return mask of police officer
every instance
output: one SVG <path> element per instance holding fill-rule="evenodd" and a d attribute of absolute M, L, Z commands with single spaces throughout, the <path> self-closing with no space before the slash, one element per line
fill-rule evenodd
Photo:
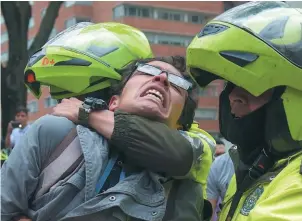
<path fill-rule="evenodd" d="M 229 10 L 208 23 L 195 38 L 187 49 L 187 62 L 191 73 L 202 88 L 215 79 L 223 79 L 227 81 L 226 86 L 220 96 L 220 104 L 219 117 L 221 134 L 228 140 L 237 145 L 239 160 L 235 175 L 230 184 L 226 194 L 220 220 L 252 221 L 259 220 L 302 220 L 301 204 L 302 200 L 302 172 L 300 168 L 302 157 L 302 120 L 301 116 L 302 104 L 302 10 L 290 7 L 282 2 L 250 2 Z"/>

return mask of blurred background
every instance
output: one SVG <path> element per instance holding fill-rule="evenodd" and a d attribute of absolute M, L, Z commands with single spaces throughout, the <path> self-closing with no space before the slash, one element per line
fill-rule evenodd
<path fill-rule="evenodd" d="M 77 23 L 88 21 L 97 23 L 101 22 L 114 21 L 131 25 L 143 31 L 146 35 L 156 56 L 173 55 L 185 55 L 186 48 L 194 37 L 209 20 L 227 10 L 245 2 L 241 1 L 212 1 L 172 1 L 108 1 L 104 2 L 98 1 L 53 1 L 5 2 L 1 1 L 1 90 L 2 140 L 5 136 L 8 122 L 14 119 L 17 106 L 22 105 L 28 107 L 28 122 L 31 123 L 43 115 L 47 114 L 56 103 L 50 96 L 47 87 L 43 88 L 43 96 L 37 101 L 25 88 L 23 84 L 23 70 L 27 62 L 28 57 L 41 47 L 48 40 L 61 31 Z M 218 112 L 218 97 L 225 83 L 221 81 L 216 81 L 200 92 L 199 107 L 196 111 L 195 118 L 201 128 L 207 131 L 215 137 L 219 137 Z M 288 2 L 293 6 L 302 8 L 302 2 Z M 224 140 L 228 149 L 230 144 Z"/>

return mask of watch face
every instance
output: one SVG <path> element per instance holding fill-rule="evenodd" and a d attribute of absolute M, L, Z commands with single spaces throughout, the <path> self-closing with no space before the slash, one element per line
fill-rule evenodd
<path fill-rule="evenodd" d="M 82 107 L 85 109 L 90 109 L 91 106 L 86 104 L 87 103 L 83 103 Z"/>
<path fill-rule="evenodd" d="M 83 104 L 83 108 L 90 109 L 92 111 L 99 110 L 103 110 L 108 109 L 108 107 L 106 103 L 106 102 L 101 99 L 94 98 L 88 97 L 90 98 L 86 98 Z"/>
<path fill-rule="evenodd" d="M 104 109 L 106 109 L 106 105 L 107 106 L 105 102 L 101 100 L 97 100 L 99 101 L 95 102 L 95 108 L 99 110 Z"/>
<path fill-rule="evenodd" d="M 94 98 L 91 98 L 89 97 L 84 100 L 84 104 L 91 105 L 94 103 Z"/>

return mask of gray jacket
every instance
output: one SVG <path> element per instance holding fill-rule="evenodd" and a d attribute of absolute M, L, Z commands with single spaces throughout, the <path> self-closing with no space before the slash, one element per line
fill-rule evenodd
<path fill-rule="evenodd" d="M 35 221 L 80 220 L 105 220 L 109 221 L 148 220 L 164 220 L 167 201 L 166 192 L 162 182 L 165 178 L 155 173 L 145 170 L 127 177 L 116 185 L 99 195 L 95 191 L 96 184 L 108 161 L 108 143 L 102 136 L 82 126 L 77 126 L 77 131 L 85 161 L 82 167 L 73 175 L 66 180 L 62 180 L 48 192 L 37 199 L 33 198 L 38 183 L 41 170 L 43 164 L 51 154 L 53 149 L 57 146 L 75 125 L 70 121 L 64 118 L 47 115 L 41 118 L 33 124 L 26 137 L 23 141 L 23 145 L 18 145 L 9 158 L 9 163 L 5 163 L 1 171 L 2 182 L 1 187 L 1 218 L 5 221 L 19 215 L 21 211 Z M 200 215 L 203 205 L 202 189 L 200 185 L 192 180 L 181 180 L 176 188 L 172 188 L 175 199 L 170 206 L 170 215 L 165 217 L 165 220 L 201 220 Z"/>

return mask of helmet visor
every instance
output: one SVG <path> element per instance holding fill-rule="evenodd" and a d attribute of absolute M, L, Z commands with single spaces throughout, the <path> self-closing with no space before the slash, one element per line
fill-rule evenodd
<path fill-rule="evenodd" d="M 284 57 L 297 66 L 302 68 L 302 26 L 301 28 L 302 20 L 302 15 L 301 10 L 297 9 L 291 8 L 286 4 L 282 2 L 273 2 L 269 1 L 267 2 L 255 1 L 238 6 L 220 15 L 213 20 L 216 21 L 220 21 L 234 25 L 244 30 L 257 37 L 268 44 Z"/>

